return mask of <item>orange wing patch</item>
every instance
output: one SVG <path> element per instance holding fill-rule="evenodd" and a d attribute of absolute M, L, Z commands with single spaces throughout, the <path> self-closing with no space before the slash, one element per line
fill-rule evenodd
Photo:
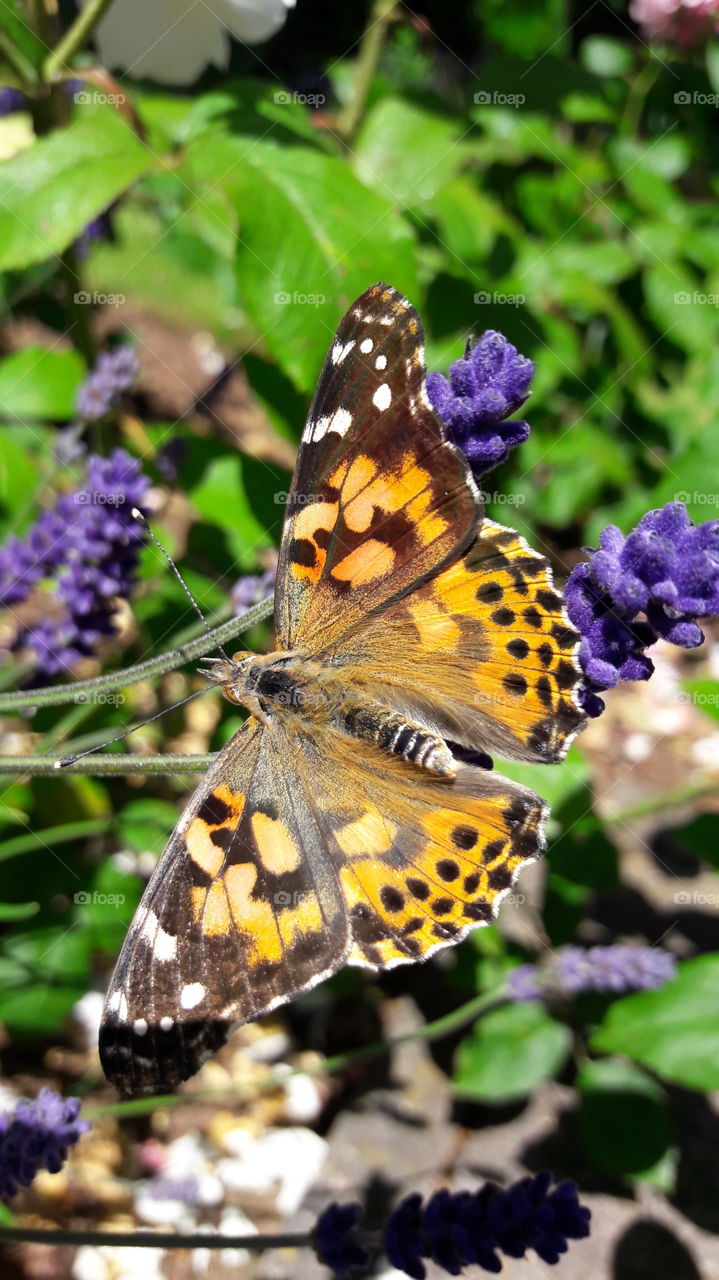
<path fill-rule="evenodd" d="M 422 787 L 410 779 L 390 779 L 381 801 L 393 814 L 406 811 L 411 786 L 420 820 L 416 824 L 408 818 L 394 826 L 391 847 L 377 847 L 376 838 L 380 831 L 369 815 L 355 824 L 358 832 L 351 861 L 343 862 L 338 875 L 355 939 L 348 963 L 380 968 L 425 957 L 435 949 L 461 939 L 470 930 L 495 918 L 500 900 L 512 886 L 522 865 L 536 855 L 542 844 L 543 803 L 531 793 L 508 782 L 464 768 L 446 798 L 435 782 Z"/>
<path fill-rule="evenodd" d="M 562 758 L 585 717 L 575 698 L 581 676 L 576 654 L 579 638 L 566 617 L 561 596 L 554 588 L 549 564 L 515 532 L 485 520 L 472 546 L 455 562 L 369 622 L 366 628 L 338 647 L 344 678 L 391 705 L 431 722 L 446 737 L 473 749 L 528 761 L 549 761 Z"/>

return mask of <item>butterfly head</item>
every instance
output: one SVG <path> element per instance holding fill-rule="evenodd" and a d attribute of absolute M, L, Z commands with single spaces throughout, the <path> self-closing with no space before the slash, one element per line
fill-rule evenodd
<path fill-rule="evenodd" d="M 226 697 L 235 704 L 246 705 L 247 679 L 251 663 L 258 656 L 249 651 L 241 651 L 232 655 L 232 659 L 220 658 L 204 658 L 204 665 L 199 672 L 213 683 L 221 686 Z"/>

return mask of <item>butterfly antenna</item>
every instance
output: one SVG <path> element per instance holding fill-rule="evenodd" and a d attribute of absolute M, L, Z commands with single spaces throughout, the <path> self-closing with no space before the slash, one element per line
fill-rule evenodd
<path fill-rule="evenodd" d="M 230 664 L 230 659 L 223 646 L 217 642 L 199 606 L 169 553 L 156 536 L 142 512 L 137 508 L 133 508 L 131 512 L 132 517 L 140 524 L 168 563 L 171 570 L 200 620 L 205 631 L 222 654 L 225 661 Z"/>
<path fill-rule="evenodd" d="M 183 706 L 207 691 L 206 686 L 201 689 L 196 690 L 181 700 L 165 708 L 137 724 L 132 726 L 113 738 L 77 754 L 60 758 L 54 762 L 53 768 L 59 770 L 75 763 L 83 758 L 125 739 L 131 734 L 155 721 L 168 712 Z M 140 766 L 142 757 L 138 757 L 138 772 L 142 772 Z"/>

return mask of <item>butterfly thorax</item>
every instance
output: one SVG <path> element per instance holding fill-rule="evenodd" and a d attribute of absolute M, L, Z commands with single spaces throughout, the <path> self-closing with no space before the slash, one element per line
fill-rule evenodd
<path fill-rule="evenodd" d="M 269 726 L 278 718 L 331 727 L 348 736 L 373 744 L 379 749 L 441 777 L 452 778 L 456 772 L 456 763 L 444 739 L 424 725 L 343 682 L 341 672 L 329 665 L 301 654 L 277 652 L 266 655 L 237 653 L 230 663 L 218 659 L 208 674 L 222 686 L 225 696 L 232 702 L 243 706 Z"/>

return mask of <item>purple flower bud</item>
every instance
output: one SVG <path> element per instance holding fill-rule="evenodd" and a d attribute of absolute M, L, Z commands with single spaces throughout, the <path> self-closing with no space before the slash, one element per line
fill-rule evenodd
<path fill-rule="evenodd" d="M 583 637 L 579 656 L 587 681 L 584 697 L 587 713 L 597 715 L 605 706 L 596 694 L 625 680 L 647 680 L 654 669 L 644 650 L 660 638 L 689 649 L 701 643 L 704 635 L 694 619 L 719 615 L 719 520 L 695 526 L 682 503 L 676 502 L 647 513 L 626 539 L 615 525 L 603 530 L 598 550 L 572 571 L 564 593 L 568 615 Z M 645 620 L 636 621 L 641 612 Z"/>
<path fill-rule="evenodd" d="M 0 1116 L 0 1198 L 9 1199 L 22 1187 L 28 1187 L 41 1168 L 53 1173 L 60 1171 L 69 1150 L 90 1127 L 89 1121 L 78 1118 L 81 1102 L 80 1098 L 64 1099 L 50 1088 L 42 1088 L 34 1102 L 19 1100 L 13 1113 Z"/>
<path fill-rule="evenodd" d="M 451 439 L 463 450 L 470 462 L 475 476 L 479 477 L 506 460 L 511 449 L 528 438 L 530 429 L 526 421 L 508 420 L 529 395 L 534 366 L 532 361 L 518 354 L 516 349 L 501 333 L 489 330 L 472 346 L 469 342 L 464 357 L 451 366 L 448 379 L 436 371 L 427 376 L 427 393 L 436 412 L 446 425 Z"/>

